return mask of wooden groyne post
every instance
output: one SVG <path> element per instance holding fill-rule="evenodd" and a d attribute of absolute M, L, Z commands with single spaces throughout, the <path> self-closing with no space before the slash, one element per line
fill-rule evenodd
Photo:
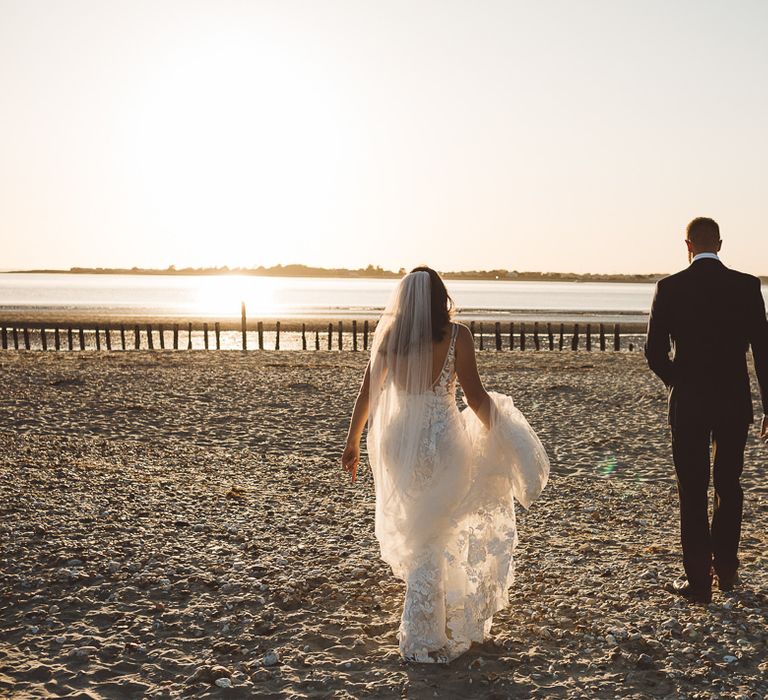
<path fill-rule="evenodd" d="M 554 335 L 551 323 L 547 323 L 548 346 L 550 352 L 554 350 Z"/>
<path fill-rule="evenodd" d="M 338 325 L 338 349 L 339 351 L 343 350 L 343 322 L 339 320 Z"/>
<path fill-rule="evenodd" d="M 586 333 L 586 348 L 587 352 L 592 350 L 591 328 L 591 324 L 587 324 Z"/>
<path fill-rule="evenodd" d="M 220 350 L 220 322 L 215 322 L 214 327 L 216 347 L 217 350 Z"/>
<path fill-rule="evenodd" d="M 363 340 L 363 348 L 366 352 L 368 349 L 368 345 L 369 325 L 369 321 L 365 319 L 364 323 Z"/>
<path fill-rule="evenodd" d="M 209 350 L 209 332 L 208 323 L 204 322 L 203 326 L 204 338 L 204 348 L 205 350 Z"/>
<path fill-rule="evenodd" d="M 521 323 L 520 336 L 520 348 L 521 352 L 525 351 L 526 341 L 526 336 L 525 323 Z"/>
<path fill-rule="evenodd" d="M 579 324 L 575 324 L 572 337 L 571 347 L 572 351 L 578 350 L 579 344 Z"/>
<path fill-rule="evenodd" d="M 514 334 L 515 331 L 514 322 L 510 322 L 509 327 L 509 349 L 510 351 L 514 350 L 515 345 Z"/>
<path fill-rule="evenodd" d="M 620 324 L 614 324 L 614 351 L 620 351 L 621 342 L 620 337 Z"/>
<path fill-rule="evenodd" d="M 179 324 L 175 323 L 173 326 L 173 335 L 172 342 L 174 350 L 178 350 L 179 330 Z"/>
<path fill-rule="evenodd" d="M 246 306 L 244 300 L 241 303 L 241 323 L 242 345 L 242 350 L 245 351 L 247 350 L 246 315 Z"/>
<path fill-rule="evenodd" d="M 96 324 L 94 334 L 95 332 L 95 338 L 96 350 L 99 351 L 101 350 L 101 345 L 99 331 L 99 326 L 97 325 Z"/>
<path fill-rule="evenodd" d="M 78 332 L 80 349 L 82 351 L 86 350 L 85 349 L 85 345 L 84 330 L 82 326 L 78 328 Z"/>
<path fill-rule="evenodd" d="M 603 323 L 599 323 L 599 337 L 600 349 L 603 353 L 606 349 L 605 327 Z"/>
<path fill-rule="evenodd" d="M 540 350 L 539 326 L 539 322 L 534 322 L 534 332 L 533 337 L 535 350 L 538 351 Z"/>
<path fill-rule="evenodd" d="M 259 351 L 264 349 L 264 331 L 263 322 L 259 321 L 257 324 L 258 347 Z"/>
<path fill-rule="evenodd" d="M 125 329 L 123 324 L 121 324 L 120 328 L 121 346 L 123 351 L 127 350 L 126 349 L 126 344 Z"/>
<path fill-rule="evenodd" d="M 41 346 L 43 351 L 47 351 L 47 341 L 45 328 L 41 328 L 40 330 L 41 336 Z"/>
<path fill-rule="evenodd" d="M 484 328 L 482 320 L 479 324 L 480 343 L 479 348 L 481 351 L 484 350 Z"/>
<path fill-rule="evenodd" d="M 188 339 L 187 350 L 191 351 L 193 346 L 192 345 L 192 338 L 193 326 L 191 322 L 189 322 L 188 325 Z"/>
<path fill-rule="evenodd" d="M 277 321 L 276 324 L 275 345 L 275 350 L 279 350 L 280 348 L 280 321 Z"/>
<path fill-rule="evenodd" d="M 357 321 L 353 319 L 352 324 L 352 332 L 353 348 L 353 352 L 358 352 L 357 325 Z"/>
<path fill-rule="evenodd" d="M 328 351 L 332 350 L 332 343 L 333 327 L 332 323 L 329 323 L 328 326 L 327 345 L 327 349 Z"/>
<path fill-rule="evenodd" d="M 495 339 L 495 348 L 497 352 L 502 350 L 501 326 L 500 322 L 496 322 L 494 331 Z"/>
<path fill-rule="evenodd" d="M 302 324 L 301 338 L 302 340 L 302 350 L 307 350 L 306 326 L 306 325 L 307 324 L 303 323 Z"/>

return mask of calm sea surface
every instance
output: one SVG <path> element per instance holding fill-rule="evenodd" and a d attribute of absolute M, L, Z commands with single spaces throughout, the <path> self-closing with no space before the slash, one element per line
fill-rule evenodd
<path fill-rule="evenodd" d="M 0 311 L 29 312 L 31 317 L 38 311 L 84 314 L 104 314 L 116 317 L 158 317 L 162 316 L 239 318 L 241 300 L 246 302 L 249 318 L 374 318 L 381 312 L 397 280 L 256 277 L 252 276 L 186 276 L 19 274 L 0 273 Z M 655 287 L 651 284 L 489 281 L 448 281 L 447 285 L 464 319 L 524 319 L 528 317 L 556 320 L 645 321 Z"/>

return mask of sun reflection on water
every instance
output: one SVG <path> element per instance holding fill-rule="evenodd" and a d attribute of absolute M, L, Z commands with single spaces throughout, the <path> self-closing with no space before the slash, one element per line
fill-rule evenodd
<path fill-rule="evenodd" d="M 241 302 L 246 302 L 248 315 L 272 316 L 278 313 L 280 308 L 275 292 L 275 286 L 271 279 L 252 276 L 234 275 L 223 275 L 221 276 L 201 277 L 196 292 L 196 297 L 193 303 L 196 312 L 206 316 L 239 317 Z"/>

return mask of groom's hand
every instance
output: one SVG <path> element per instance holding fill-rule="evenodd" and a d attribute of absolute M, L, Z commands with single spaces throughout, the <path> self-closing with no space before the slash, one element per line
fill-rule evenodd
<path fill-rule="evenodd" d="M 760 438 L 764 443 L 768 444 L 768 415 L 764 415 L 762 421 L 761 427 Z"/>

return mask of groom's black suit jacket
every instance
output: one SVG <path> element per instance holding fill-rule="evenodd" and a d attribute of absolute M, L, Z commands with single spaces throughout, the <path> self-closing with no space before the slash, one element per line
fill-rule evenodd
<path fill-rule="evenodd" d="M 746 353 L 751 344 L 761 394 L 763 410 L 768 415 L 768 323 L 759 278 L 726 268 L 718 259 L 704 258 L 693 262 L 687 269 L 658 281 L 649 322 L 645 353 L 650 367 L 669 388 L 669 421 L 672 426 L 687 424 L 747 424 L 754 420 Z M 670 339 L 674 348 L 674 359 L 669 359 Z"/>

